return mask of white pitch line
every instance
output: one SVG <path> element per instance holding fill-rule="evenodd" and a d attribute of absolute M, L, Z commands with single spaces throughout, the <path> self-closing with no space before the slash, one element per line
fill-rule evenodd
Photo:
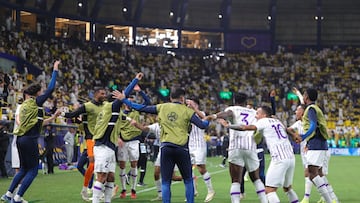
<path fill-rule="evenodd" d="M 156 190 L 158 188 L 154 187 L 150 187 L 152 188 L 143 189 L 145 190 L 136 191 L 137 195 L 139 193 L 149 192 L 148 191 Z M 211 174 L 216 174 L 221 173 L 225 171 L 228 171 L 228 169 L 222 169 L 224 170 L 214 171 L 216 172 L 211 172 Z M 177 182 L 172 182 L 172 185 L 184 182 L 182 181 L 175 181 Z M 126 195 L 130 195 L 132 193 L 129 193 Z M 201 176 L 200 178 L 202 178 Z"/>

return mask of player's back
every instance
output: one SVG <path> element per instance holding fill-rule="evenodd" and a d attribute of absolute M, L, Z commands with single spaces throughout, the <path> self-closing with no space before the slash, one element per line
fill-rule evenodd
<path fill-rule="evenodd" d="M 230 141 L 229 146 L 229 150 L 232 149 L 241 149 L 252 150 L 256 150 L 256 144 L 254 139 L 252 135 L 253 135 L 253 131 L 238 131 L 230 129 L 229 131 Z M 227 108 L 226 107 L 225 111 L 231 110 L 233 113 L 233 117 L 232 124 L 239 125 L 250 125 L 257 121 L 256 120 L 255 116 L 257 112 L 253 109 L 247 108 L 248 107 L 236 106 L 231 106 Z"/>
<path fill-rule="evenodd" d="M 207 146 L 205 138 L 205 130 L 198 127 L 194 124 L 191 124 L 191 130 L 189 136 L 189 148 L 206 148 Z M 200 112 L 204 114 L 202 115 L 205 115 L 205 112 L 201 112 L 203 111 Z"/>
<path fill-rule="evenodd" d="M 226 107 L 225 111 L 231 110 L 233 113 L 233 119 L 232 123 L 234 124 L 241 125 L 249 125 L 255 122 L 256 121 L 255 114 L 256 116 L 256 112 L 254 109 L 246 108 L 248 107 L 236 106 L 231 106 L 227 108 Z"/>
<path fill-rule="evenodd" d="M 292 146 L 289 140 L 284 126 L 281 122 L 280 120 L 273 118 L 264 118 L 260 119 L 256 122 L 257 130 L 264 136 L 267 146 L 269 149 L 272 159 L 280 160 L 285 159 L 294 158 L 294 155 Z"/>

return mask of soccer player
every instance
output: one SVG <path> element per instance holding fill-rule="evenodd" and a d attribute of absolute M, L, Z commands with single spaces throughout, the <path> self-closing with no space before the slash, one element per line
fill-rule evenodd
<path fill-rule="evenodd" d="M 306 153 L 306 158 L 310 180 L 312 181 L 317 188 L 318 191 L 327 203 L 338 202 L 337 197 L 332 194 L 333 190 L 329 183 L 329 182 L 322 172 L 322 168 L 327 162 L 328 145 L 327 143 L 328 133 L 327 135 L 326 121 L 322 111 L 315 103 L 318 97 L 318 93 L 316 89 L 310 88 L 305 91 L 303 95 L 304 102 L 307 106 L 304 112 L 302 119 L 304 132 L 300 135 L 302 140 L 306 140 L 308 150 Z"/>
<path fill-rule="evenodd" d="M 17 203 L 26 202 L 21 199 L 37 175 L 38 171 L 39 157 L 38 140 L 41 128 L 51 122 L 60 115 L 61 111 L 57 111 L 50 118 L 44 119 L 44 114 L 42 106 L 45 101 L 50 97 L 55 88 L 56 80 L 58 72 L 58 67 L 61 61 L 54 61 L 52 77 L 47 89 L 43 92 L 41 85 L 37 83 L 29 85 L 24 91 L 24 101 L 20 108 L 19 118 L 20 122 L 18 127 L 14 131 L 14 133 L 17 137 L 17 144 L 20 161 L 20 170 L 15 176 L 8 190 L 1 198 L 6 201 L 10 201 Z M 13 193 L 15 189 L 22 180 L 22 183 L 17 193 Z"/>
<path fill-rule="evenodd" d="M 137 176 L 138 172 L 137 163 L 140 155 L 139 152 L 139 138 L 141 135 L 141 130 L 131 125 L 130 121 L 125 120 L 120 123 L 121 132 L 120 133 L 120 138 L 122 142 L 119 142 L 117 153 L 117 157 L 120 169 L 120 175 L 122 190 L 119 198 L 126 198 L 126 161 L 130 161 L 130 171 L 132 183 L 131 188 L 131 198 L 136 200 L 137 194 L 136 196 Z M 124 91 L 125 96 L 128 97 L 132 90 L 139 92 L 142 97 L 144 101 L 144 105 L 150 104 L 150 100 L 147 95 L 143 92 L 137 84 L 139 80 L 141 80 L 143 76 L 143 73 L 138 73 L 136 76 Z M 128 117 L 137 121 L 140 122 L 140 114 L 138 111 L 134 111 L 129 105 L 124 105 L 123 104 L 124 108 L 121 112 L 122 116 Z M 130 100 L 134 101 L 135 97 L 131 97 Z"/>
<path fill-rule="evenodd" d="M 96 174 L 96 180 L 94 184 L 93 191 L 93 203 L 99 203 L 103 194 L 104 194 L 104 202 L 109 203 L 111 202 L 112 195 L 114 186 L 116 163 L 116 159 L 115 154 L 120 132 L 120 127 L 121 119 L 119 119 L 120 109 L 123 103 L 119 100 L 116 100 L 110 103 L 108 102 L 103 105 L 102 111 L 98 114 L 94 130 L 94 134 L 93 138 L 95 142 L 94 150 L 94 170 Z"/>
<path fill-rule="evenodd" d="M 205 138 L 205 131 L 194 124 L 192 124 L 190 133 L 189 138 L 189 151 L 191 159 L 192 164 L 195 165 L 202 176 L 207 188 L 208 192 L 204 202 L 209 202 L 215 197 L 215 192 L 212 185 L 210 173 L 207 171 L 206 166 L 207 146 Z M 198 109 L 199 103 L 198 99 L 186 100 L 187 105 L 195 111 L 200 118 L 205 118 L 205 113 Z M 197 194 L 195 181 L 196 179 L 194 173 L 193 174 L 194 185 L 195 191 L 195 197 Z"/>
<path fill-rule="evenodd" d="M 254 184 L 256 191 L 261 203 L 266 203 L 267 201 L 265 193 L 265 188 L 264 184 L 261 180 L 259 174 L 259 160 L 257 155 L 255 139 L 254 138 L 251 131 L 246 132 L 242 132 L 231 129 L 229 130 L 230 142 L 228 153 L 229 167 L 232 184 L 231 185 L 230 192 L 231 202 L 236 203 L 240 202 L 240 184 L 243 178 L 242 176 L 243 168 L 246 167 L 249 172 L 249 176 Z M 247 99 L 247 95 L 243 93 L 236 93 L 234 97 L 235 106 L 228 107 L 222 112 L 209 116 L 213 119 L 221 118 L 226 119 L 228 118 L 232 120 L 232 125 L 248 125 L 253 124 L 256 120 L 255 116 L 256 112 L 255 110 L 246 107 Z M 226 122 L 225 120 L 221 120 L 222 123 Z"/>
<path fill-rule="evenodd" d="M 157 190 L 158 196 L 154 199 L 151 200 L 153 201 L 161 201 L 162 199 L 161 183 L 160 174 L 160 160 L 157 158 L 156 157 L 156 161 L 154 163 L 154 177 L 155 183 Z M 132 124 L 139 128 L 143 131 L 147 132 L 152 133 L 158 138 L 160 137 L 160 126 L 158 122 L 152 124 L 147 126 L 143 126 L 138 124 L 134 119 L 133 121 L 134 123 Z M 157 157 L 158 157 L 160 156 L 160 154 L 159 152 Z"/>
<path fill-rule="evenodd" d="M 159 152 L 154 163 L 154 177 L 155 183 L 157 190 L 157 197 L 153 199 L 150 200 L 152 201 L 162 201 L 161 181 L 160 176 L 160 155 L 161 153 Z M 160 133 L 161 131 L 159 123 L 157 122 L 150 125 L 145 126 L 138 123 L 134 120 L 131 120 L 131 124 L 145 132 L 147 132 L 151 133 L 155 135 L 156 139 L 160 139 Z M 173 174 L 172 180 L 177 181 L 181 181 L 183 177 L 179 176 L 175 176 L 175 170 Z"/>
<path fill-rule="evenodd" d="M 101 110 L 104 104 L 106 97 L 106 90 L 100 87 L 96 87 L 94 91 L 94 96 L 92 100 L 85 103 L 78 108 L 74 112 L 61 113 L 66 118 L 73 118 L 82 115 L 82 120 L 84 127 L 85 134 L 86 148 L 83 152 L 78 163 L 77 167 L 80 173 L 84 176 L 84 180 L 82 189 L 80 194 L 81 194 L 83 200 L 88 201 L 89 199 L 88 192 L 87 190 L 92 188 L 93 181 L 94 163 L 94 156 L 93 149 L 94 145 L 93 136 L 96 120 L 98 114 Z M 88 166 L 85 172 L 84 166 L 88 162 Z M 85 159 L 88 159 L 88 161 L 82 161 Z"/>
<path fill-rule="evenodd" d="M 17 142 L 17 137 L 14 133 L 13 135 L 13 139 L 11 145 L 11 160 L 12 168 L 15 169 L 15 173 L 19 172 L 20 164 L 19 154 L 16 142 Z M 20 122 L 19 113 L 20 115 L 20 108 L 23 101 L 23 98 L 19 99 L 16 109 L 14 117 L 15 119 L 13 128 L 14 130 L 19 126 Z M 16 188 L 13 193 L 16 194 L 18 190 L 21 186 L 21 181 Z M 27 203 L 27 201 L 22 198 L 23 203 Z M 4 199 L 0 199 L 4 201 L 6 200 Z"/>
<path fill-rule="evenodd" d="M 221 163 L 222 164 L 219 164 L 220 167 L 225 168 L 226 166 L 226 161 L 228 158 L 228 153 L 229 141 L 229 137 L 227 133 L 225 134 L 221 137 L 222 139 L 222 151 L 223 159 Z"/>
<path fill-rule="evenodd" d="M 256 117 L 257 121 L 252 125 L 228 125 L 225 121 L 224 124 L 231 129 L 238 130 L 247 131 L 251 130 L 256 131 L 262 135 L 265 139 L 265 141 L 270 151 L 271 161 L 267 171 L 265 183 L 267 184 L 265 189 L 267 198 L 270 203 L 277 203 L 281 201 L 276 193 L 277 188 L 282 186 L 289 199 L 289 202 L 298 202 L 298 197 L 294 190 L 292 189 L 292 185 L 295 167 L 295 158 L 292 146 L 290 142 L 286 133 L 286 130 L 282 123 L 277 119 L 271 117 L 272 113 L 272 109 L 267 106 L 263 106 L 258 108 L 256 112 Z"/>
<path fill-rule="evenodd" d="M 20 167 L 20 164 L 19 155 L 16 143 L 17 137 L 16 135 L 13 135 L 13 138 L 11 146 L 11 152 L 12 168 L 15 169 L 16 173 L 17 173 Z M 19 126 L 20 122 L 20 120 L 19 116 L 21 104 L 23 99 L 21 99 L 18 104 L 16 109 L 14 117 L 15 117 L 14 125 L 13 129 L 15 129 Z"/>
<path fill-rule="evenodd" d="M 188 203 L 194 203 L 194 187 L 192 177 L 192 169 L 188 146 L 188 130 L 191 123 L 192 123 L 201 128 L 207 128 L 209 124 L 208 120 L 203 121 L 197 117 L 195 111 L 184 105 L 185 101 L 185 90 L 178 88 L 171 92 L 170 97 L 171 102 L 148 106 L 134 103 L 124 98 L 126 97 L 122 93 L 118 92 L 116 98 L 123 99 L 123 102 L 135 109 L 135 110 L 148 113 L 157 114 L 159 118 L 159 123 L 161 127 L 161 160 L 160 158 L 161 166 L 162 192 L 162 199 L 164 203 L 169 203 L 171 200 L 171 191 L 170 187 L 175 163 L 178 167 L 183 178 L 185 186 L 186 199 Z"/>
<path fill-rule="evenodd" d="M 304 140 L 300 142 L 300 153 L 304 169 L 305 183 L 305 192 L 304 197 L 301 203 L 308 203 L 311 191 L 311 188 L 313 184 L 309 178 L 309 177 L 306 159 L 306 152 L 307 150 L 306 145 L 306 141 Z M 296 132 L 299 134 L 303 134 L 303 129 L 302 118 L 304 111 L 306 107 L 304 104 L 300 104 L 296 109 L 295 114 L 296 118 L 296 122 L 289 127 L 287 128 L 287 132 L 291 135 L 296 139 Z"/>

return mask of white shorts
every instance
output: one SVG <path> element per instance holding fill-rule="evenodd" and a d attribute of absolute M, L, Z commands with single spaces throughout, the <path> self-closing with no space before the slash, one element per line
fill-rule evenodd
<path fill-rule="evenodd" d="M 191 161 L 192 164 L 199 165 L 206 164 L 207 149 L 205 148 L 189 148 L 189 150 Z"/>
<path fill-rule="evenodd" d="M 331 153 L 330 150 L 327 150 L 325 154 L 325 157 L 324 162 L 322 167 L 322 171 L 324 175 L 328 175 L 329 163 L 331 157 Z"/>
<path fill-rule="evenodd" d="M 118 161 L 138 161 L 139 157 L 139 145 L 140 141 L 138 140 L 133 140 L 135 141 L 124 142 L 124 144 L 122 147 L 118 147 L 117 155 Z"/>
<path fill-rule="evenodd" d="M 16 135 L 13 135 L 13 139 L 11 145 L 11 158 L 12 168 L 17 169 L 15 168 L 20 168 L 20 164 L 19 155 L 16 143 L 17 137 Z"/>
<path fill-rule="evenodd" d="M 274 161 L 272 160 L 267 170 L 265 184 L 266 182 L 266 186 L 279 188 L 280 187 L 288 187 L 292 184 L 294 175 L 295 167 L 295 159 L 284 159 L 286 160 Z"/>
<path fill-rule="evenodd" d="M 308 165 L 323 167 L 326 158 L 326 154 L 328 150 L 308 150 L 306 154 L 307 165 L 310 166 Z"/>
<path fill-rule="evenodd" d="M 248 172 L 252 172 L 259 168 L 259 160 L 256 151 L 239 149 L 232 149 L 228 151 L 228 159 L 230 163 L 243 167 L 245 166 L 248 171 Z"/>
<path fill-rule="evenodd" d="M 94 166 L 94 172 L 97 173 L 101 172 L 104 173 L 111 173 L 109 172 L 115 173 L 116 167 L 116 162 L 115 151 L 105 145 L 102 145 L 98 146 L 94 146 L 93 150 L 94 152 L 94 161 L 95 159 Z"/>

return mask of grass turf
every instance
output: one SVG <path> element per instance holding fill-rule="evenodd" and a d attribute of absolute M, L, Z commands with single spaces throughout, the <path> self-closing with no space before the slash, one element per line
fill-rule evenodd
<path fill-rule="evenodd" d="M 82 186 L 83 178 L 76 170 L 67 171 L 55 169 L 55 174 L 44 175 L 40 169 L 38 176 L 23 197 L 31 203 L 53 203 L 84 202 L 80 196 L 80 191 Z M 348 157 L 332 156 L 330 162 L 330 166 L 328 178 L 341 202 L 344 203 L 355 203 L 360 202 L 360 197 L 357 193 L 360 187 L 359 179 L 360 175 L 359 171 L 360 167 L 360 157 Z M 230 179 L 227 167 L 224 169 L 218 166 L 222 159 L 221 157 L 212 157 L 207 160 L 207 168 L 211 175 L 212 181 L 216 194 L 213 203 L 221 203 L 230 202 L 229 192 L 230 188 Z M 123 202 L 140 203 L 147 202 L 156 197 L 156 190 L 153 179 L 153 164 L 149 161 L 144 183 L 148 184 L 143 187 L 137 187 L 137 199 L 133 200 L 129 196 L 125 199 L 120 199 L 118 195 L 111 202 Z M 303 171 L 300 156 L 296 154 L 296 167 L 293 187 L 301 200 L 304 194 L 304 184 Z M 183 203 L 185 198 L 184 195 L 184 186 L 182 182 L 175 182 L 172 186 L 172 203 Z M 245 189 L 246 197 L 240 202 L 247 203 L 259 202 L 254 191 L 254 187 L 251 182 L 245 182 Z M 202 179 L 198 178 L 197 184 L 199 195 L 195 198 L 195 202 L 203 202 L 207 192 L 205 185 Z M 0 179 L 0 193 L 4 194 L 9 186 L 12 178 Z M 320 198 L 315 188 L 313 187 L 310 199 L 310 202 L 316 202 Z M 277 192 L 282 202 L 288 202 L 287 198 L 281 188 Z M 268 154 L 266 157 L 266 168 L 270 160 Z M 116 180 L 116 184 L 119 184 L 119 176 L 117 171 Z M 200 177 L 198 171 L 195 171 L 195 174 Z M 128 192 L 130 190 L 128 185 Z"/>

